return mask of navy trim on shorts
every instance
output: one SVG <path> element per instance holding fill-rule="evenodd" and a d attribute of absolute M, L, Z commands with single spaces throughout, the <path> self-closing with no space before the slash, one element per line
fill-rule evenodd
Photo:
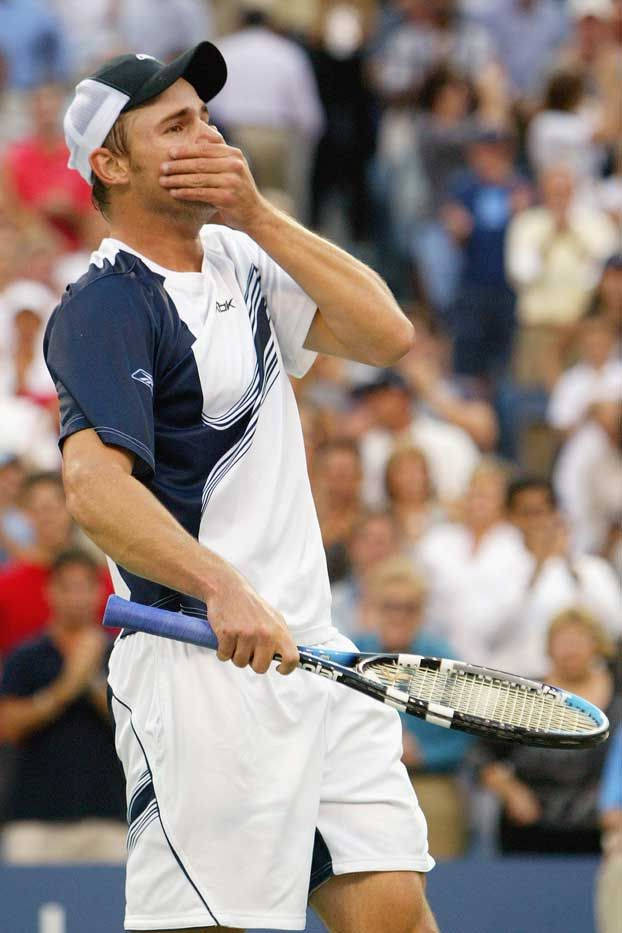
<path fill-rule="evenodd" d="M 154 798 L 158 807 L 158 816 L 163 833 L 170 849 L 183 873 L 195 891 L 207 910 L 210 916 L 217 926 L 222 926 L 215 916 L 183 864 L 178 854 L 172 845 L 163 824 L 154 789 Z M 135 729 L 132 718 L 133 712 L 129 706 L 115 695 L 110 687 L 110 696 L 130 712 L 130 725 L 137 741 L 143 753 L 148 771 L 153 783 L 153 774 L 143 745 Z"/>
<path fill-rule="evenodd" d="M 309 897 L 323 884 L 334 876 L 332 858 L 323 836 L 316 827 L 314 840 L 312 862 L 309 884 Z"/>

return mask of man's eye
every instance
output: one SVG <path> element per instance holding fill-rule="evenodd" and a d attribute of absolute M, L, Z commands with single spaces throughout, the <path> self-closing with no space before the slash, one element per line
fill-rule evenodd
<path fill-rule="evenodd" d="M 169 133 L 173 132 L 174 133 L 178 132 L 183 129 L 183 128 L 182 124 L 174 124 L 167 129 L 166 132 Z"/>

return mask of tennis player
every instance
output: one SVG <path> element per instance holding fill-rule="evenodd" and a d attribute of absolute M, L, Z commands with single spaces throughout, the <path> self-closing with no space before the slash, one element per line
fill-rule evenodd
<path fill-rule="evenodd" d="M 370 269 L 273 208 L 259 195 L 242 152 L 227 145 L 209 119 L 206 103 L 225 85 L 226 67 L 218 49 L 205 41 L 166 66 L 146 54 L 120 56 L 80 83 L 64 120 L 71 165 L 87 180 L 111 227 L 83 277 L 68 288 L 45 333 L 45 355 L 60 398 L 64 477 L 70 511 L 108 557 L 117 593 L 140 602 L 209 617 L 219 639 L 219 653 L 142 634 L 120 635 L 112 651 L 109 678 L 117 748 L 126 774 L 129 823 L 125 926 L 135 931 L 271 928 L 304 929 L 307 899 L 336 933 L 431 933 L 437 929 L 424 896 L 423 876 L 435 864 L 428 853 L 426 825 L 402 763 L 398 713 L 324 680 L 294 671 L 298 644 L 352 646 L 331 627 L 329 586 L 321 538 L 306 470 L 302 433 L 288 375 L 303 376 L 319 351 L 382 366 L 397 360 L 410 348 L 414 334 L 383 281 Z M 283 658 L 277 669 L 269 663 L 276 652 Z"/>

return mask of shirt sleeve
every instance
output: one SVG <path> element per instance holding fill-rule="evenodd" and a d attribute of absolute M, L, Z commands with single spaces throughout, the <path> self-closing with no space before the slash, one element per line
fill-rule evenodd
<path fill-rule="evenodd" d="M 286 370 L 291 376 L 302 377 L 308 371 L 318 355 L 314 352 L 303 347 L 317 309 L 316 304 L 288 274 L 263 251 L 259 249 L 259 268 L 263 292 L 274 327 Z"/>
<path fill-rule="evenodd" d="M 45 358 L 59 395 L 61 424 L 60 445 L 72 434 L 87 428 L 93 428 L 105 443 L 125 448 L 137 456 L 134 473 L 141 478 L 148 478 L 154 470 L 154 436 L 153 393 L 157 335 L 146 292 L 130 275 L 106 276 L 86 287 L 60 305 L 49 322 L 44 341 Z"/>

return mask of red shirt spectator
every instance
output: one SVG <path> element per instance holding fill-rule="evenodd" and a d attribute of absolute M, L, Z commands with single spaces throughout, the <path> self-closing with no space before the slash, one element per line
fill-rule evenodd
<path fill-rule="evenodd" d="M 52 473 L 43 473 L 32 476 L 26 480 L 23 496 L 23 507 L 34 529 L 35 541 L 32 547 L 24 550 L 23 556 L 10 565 L 0 576 L 0 657 L 5 656 L 15 647 L 40 632 L 50 617 L 47 589 L 51 565 L 58 554 L 72 546 L 75 532 L 75 528 L 66 507 L 63 486 L 59 475 Z M 102 568 L 102 613 L 106 597 L 113 591 L 107 571 Z"/>
<path fill-rule="evenodd" d="M 75 250 L 81 246 L 83 221 L 93 210 L 91 203 L 91 189 L 81 177 L 67 166 L 69 154 L 59 127 L 59 113 L 62 103 L 62 96 L 58 87 L 44 86 L 32 92 L 33 135 L 8 147 L 5 155 L 4 178 L 7 193 L 18 211 L 34 214 L 51 226 L 60 237 L 61 245 L 65 250 Z"/>

